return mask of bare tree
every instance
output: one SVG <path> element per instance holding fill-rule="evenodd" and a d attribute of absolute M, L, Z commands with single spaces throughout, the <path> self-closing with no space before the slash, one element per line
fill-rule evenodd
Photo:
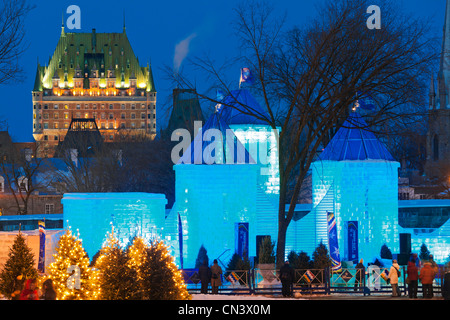
<path fill-rule="evenodd" d="M 238 103 L 232 107 L 238 108 L 240 112 L 264 121 L 274 129 L 280 126 L 279 142 L 280 195 L 278 217 L 277 264 L 284 262 L 286 233 L 292 218 L 302 184 L 313 161 L 318 160 L 318 151 L 325 146 L 348 115 L 355 103 L 355 95 L 359 92 L 369 92 L 376 102 L 378 109 L 366 114 L 370 127 L 384 132 L 393 128 L 391 124 L 401 118 L 403 122 L 414 121 L 423 110 L 417 111 L 427 93 L 431 64 L 436 61 L 438 51 L 435 40 L 429 37 L 427 24 L 406 15 L 391 1 L 381 1 L 382 25 L 381 30 L 370 30 L 366 27 L 367 9 L 371 4 L 365 0 L 327 0 L 319 9 L 318 17 L 305 26 L 287 29 L 284 24 L 285 18 L 275 16 L 270 5 L 253 2 L 245 2 L 236 9 L 236 33 L 240 42 L 241 56 L 235 60 L 242 66 L 249 66 L 258 80 L 251 89 L 257 91 L 268 114 L 257 113 L 248 106 Z M 230 94 L 231 88 L 212 59 L 198 58 L 190 61 L 197 69 L 206 73 L 212 89 L 219 87 Z M 191 81 L 184 75 L 178 73 L 174 80 L 182 87 L 193 87 Z M 219 103 L 216 98 L 212 98 L 206 93 L 198 95 L 214 103 Z M 291 181 L 293 190 L 287 190 Z M 290 204 L 287 213 L 284 206 Z"/>
<path fill-rule="evenodd" d="M 17 152 L 11 144 L 11 147 L 4 150 L 4 153 L 0 154 L 0 173 L 3 177 L 5 181 L 5 191 L 11 194 L 15 201 L 17 212 L 20 215 L 24 215 L 28 213 L 29 200 L 32 194 L 41 191 L 45 191 L 49 186 L 49 181 L 46 177 L 45 172 L 48 168 L 46 166 L 46 159 L 34 157 L 38 150 L 29 150 L 31 153 Z"/>
<path fill-rule="evenodd" d="M 7 83 L 16 80 L 21 80 L 23 75 L 23 70 L 19 62 L 19 58 L 23 53 L 27 47 L 25 43 L 25 38 L 24 21 L 27 14 L 32 8 L 31 6 L 27 5 L 25 0 L 2 0 L 0 3 L 0 84 Z"/>

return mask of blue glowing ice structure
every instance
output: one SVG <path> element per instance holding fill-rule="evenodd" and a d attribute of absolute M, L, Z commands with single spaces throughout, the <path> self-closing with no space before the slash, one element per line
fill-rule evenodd
<path fill-rule="evenodd" d="M 433 255 L 433 259 L 438 263 L 443 264 L 447 262 L 450 254 L 450 200 L 446 199 L 428 199 L 426 200 L 405 200 L 399 201 L 399 215 L 400 233 L 407 233 L 411 234 L 411 252 L 416 253 L 420 253 L 421 245 L 425 244 L 427 248 Z"/>
<path fill-rule="evenodd" d="M 220 115 L 233 131 L 233 132 L 255 161 L 260 167 L 257 177 L 257 233 L 259 236 L 263 235 L 270 236 L 273 241 L 277 241 L 278 229 L 279 183 L 278 139 L 281 128 L 272 129 L 267 123 L 269 116 L 266 112 L 248 90 L 245 89 L 233 90 L 223 101 L 223 106 L 220 110 Z M 285 244 L 290 246 L 290 241 Z"/>
<path fill-rule="evenodd" d="M 164 239 L 165 209 L 167 202 L 165 195 L 161 194 L 137 193 L 68 193 L 63 196 L 62 202 L 64 209 L 64 227 L 79 231 L 80 237 L 83 241 L 83 246 L 91 259 L 101 247 L 107 235 L 111 230 L 111 224 L 114 225 L 114 230 L 120 241 L 121 245 L 126 246 L 129 240 L 134 236 L 138 235 L 148 240 L 156 238 Z"/>
<path fill-rule="evenodd" d="M 174 165 L 176 177 L 176 202 L 168 218 L 172 224 L 171 234 L 166 235 L 167 240 L 178 240 L 176 225 L 178 213 L 181 217 L 182 227 L 183 262 L 185 268 L 193 268 L 199 250 L 202 245 L 206 248 L 210 259 L 221 258 L 225 265 L 228 261 L 225 257 L 229 258 L 236 250 L 236 229 L 240 223 L 248 223 L 248 239 L 255 239 L 257 233 L 256 218 L 257 211 L 256 207 L 257 175 L 259 169 L 257 165 L 243 164 L 197 165 L 190 164 Z M 174 241 L 169 244 L 174 250 L 173 254 L 177 257 L 177 264 L 180 264 L 178 242 Z M 255 246 L 250 245 L 248 255 L 255 255 Z"/>
<path fill-rule="evenodd" d="M 166 241 L 170 246 L 179 266 L 181 262 L 180 250 L 183 254 L 183 267 L 193 267 L 199 250 L 202 245 L 207 249 L 210 259 L 219 258 L 225 265 L 233 253 L 246 251 L 247 256 L 256 256 L 256 239 L 258 235 L 269 235 L 275 241 L 277 236 L 277 223 L 279 180 L 276 134 L 265 123 L 243 114 L 228 106 L 218 108 L 206 123 L 174 168 L 176 176 L 176 201 L 166 220 Z M 261 108 L 247 90 L 232 91 L 233 100 L 262 112 Z M 211 141 L 203 136 L 210 129 L 221 131 L 223 139 L 217 143 L 215 152 L 210 153 Z M 177 243 L 181 229 L 182 247 Z M 177 223 L 178 215 L 181 219 L 181 226 Z M 229 100 L 226 104 L 233 104 Z"/>
<path fill-rule="evenodd" d="M 386 243 L 393 252 L 399 252 L 398 199 L 398 171 L 399 163 L 394 160 L 386 148 L 369 130 L 367 125 L 358 113 L 352 113 L 321 154 L 318 160 L 313 163 L 312 167 L 313 209 L 305 223 L 309 223 L 309 239 L 305 242 L 309 243 L 309 250 L 317 246 L 320 241 L 327 244 L 327 211 L 335 212 L 338 232 L 339 245 L 342 260 L 355 260 L 355 256 L 349 257 L 357 249 L 356 259 L 362 258 L 366 261 L 371 261 L 375 256 L 379 256 L 382 245 Z M 356 227 L 356 233 L 350 234 L 349 223 Z"/>

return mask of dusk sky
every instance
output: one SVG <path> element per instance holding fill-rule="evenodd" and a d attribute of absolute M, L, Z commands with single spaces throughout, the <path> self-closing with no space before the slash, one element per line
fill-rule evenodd
<path fill-rule="evenodd" d="M 175 47 L 179 42 L 191 36 L 188 57 L 200 56 L 207 52 L 219 62 L 236 54 L 237 44 L 233 37 L 231 21 L 234 17 L 232 9 L 240 1 L 236 0 L 204 0 L 178 1 L 132 0 L 124 1 L 112 0 L 108 1 L 64 0 L 35 0 L 28 3 L 37 5 L 27 16 L 25 28 L 28 49 L 20 59 L 26 78 L 24 82 L 7 85 L 0 85 L 0 94 L 2 98 L 0 106 L 0 118 L 8 121 L 10 134 L 15 142 L 24 142 L 33 141 L 32 132 L 32 101 L 31 96 L 38 60 L 42 65 L 46 64 L 56 47 L 61 31 L 62 14 L 65 22 L 70 15 L 65 12 L 70 5 L 78 5 L 81 10 L 81 29 L 75 32 L 91 32 L 94 27 L 98 33 L 109 32 L 122 32 L 124 11 L 126 19 L 126 31 L 134 52 L 143 66 L 151 62 L 157 93 L 158 132 L 167 125 L 163 112 L 173 88 L 162 70 L 164 66 L 173 66 Z M 432 18 L 434 36 L 442 37 L 445 9 L 445 0 L 398 0 L 406 11 L 423 19 Z M 307 22 L 308 18 L 317 16 L 315 4 L 323 0 L 279 0 L 274 3 L 280 14 L 287 11 L 287 26 L 300 25 Z M 236 74 L 236 87 L 238 86 L 240 65 L 228 72 Z M 201 90 L 203 78 L 199 77 L 195 80 Z"/>

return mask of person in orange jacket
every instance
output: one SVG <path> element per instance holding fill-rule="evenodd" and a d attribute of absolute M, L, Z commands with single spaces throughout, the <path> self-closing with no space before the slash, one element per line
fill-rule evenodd
<path fill-rule="evenodd" d="M 423 293 L 423 297 L 426 298 L 432 298 L 433 294 L 433 283 L 435 276 L 435 271 L 432 267 L 431 263 L 427 262 L 425 262 L 420 272 L 419 278 L 422 284 Z"/>
<path fill-rule="evenodd" d="M 409 280 L 408 287 L 409 298 L 417 298 L 418 279 L 419 279 L 418 267 L 416 266 L 414 258 L 410 258 L 412 259 L 408 262 L 407 268 L 408 280 Z"/>

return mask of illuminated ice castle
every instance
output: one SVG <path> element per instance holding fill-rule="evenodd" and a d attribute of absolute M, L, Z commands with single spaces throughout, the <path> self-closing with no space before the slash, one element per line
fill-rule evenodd
<path fill-rule="evenodd" d="M 164 195 L 132 194 L 68 194 L 64 196 L 64 218 L 73 229 L 78 229 L 91 258 L 100 247 L 106 233 L 113 222 L 119 232 L 123 244 L 134 235 L 140 234 L 147 238 L 158 237 L 166 241 L 178 265 L 187 268 L 193 268 L 201 245 L 206 248 L 210 259 L 219 259 L 226 265 L 234 252 L 251 257 L 256 255 L 258 238 L 269 235 L 273 241 L 277 241 L 278 217 L 279 179 L 276 133 L 263 122 L 224 105 L 212 114 L 174 167 L 176 178 L 175 203 L 170 210 L 165 210 L 166 201 Z M 398 200 L 398 163 L 370 130 L 360 115 L 354 111 L 312 165 L 312 205 L 297 205 L 286 238 L 286 253 L 304 251 L 311 256 L 319 242 L 327 243 L 327 211 L 335 213 L 341 260 L 363 260 L 368 263 L 380 255 L 381 248 L 385 243 L 393 253 L 400 253 L 400 233 L 411 235 L 412 252 L 418 252 L 421 244 L 425 243 L 438 262 L 445 262 L 450 252 L 450 203 L 437 200 L 421 200 L 414 203 Z M 247 90 L 240 89 L 232 92 L 227 104 L 237 103 L 247 105 L 263 114 L 263 110 Z"/>

